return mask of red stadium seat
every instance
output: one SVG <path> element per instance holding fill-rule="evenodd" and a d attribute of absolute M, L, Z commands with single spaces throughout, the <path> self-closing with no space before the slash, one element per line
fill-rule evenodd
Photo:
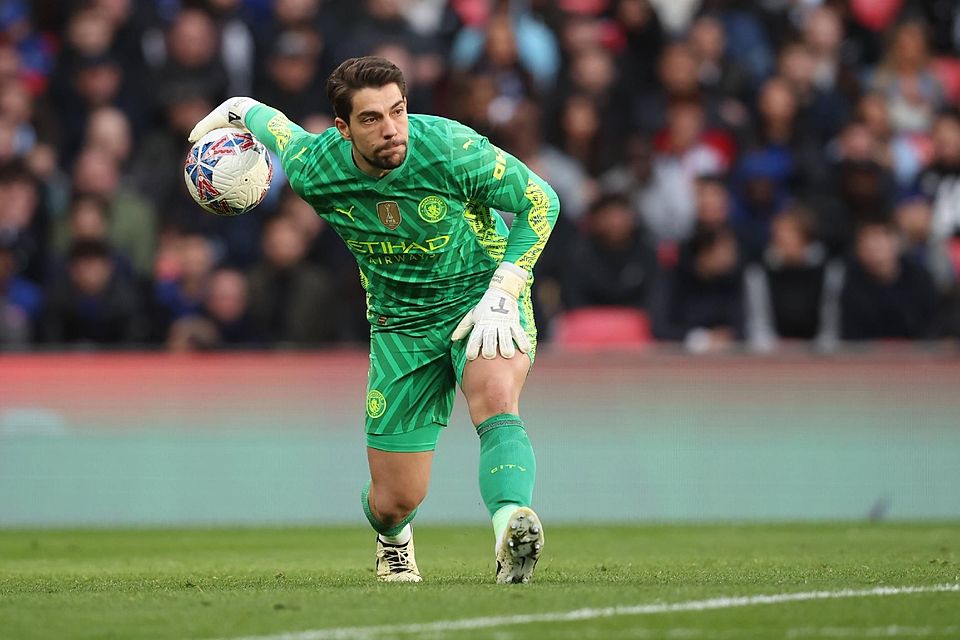
<path fill-rule="evenodd" d="M 628 307 L 602 307 L 598 306 L 578 309 L 561 314 L 555 321 L 553 336 L 554 343 L 560 346 L 578 348 L 613 347 L 639 347 L 649 344 L 652 340 L 649 318 L 643 311 Z"/>

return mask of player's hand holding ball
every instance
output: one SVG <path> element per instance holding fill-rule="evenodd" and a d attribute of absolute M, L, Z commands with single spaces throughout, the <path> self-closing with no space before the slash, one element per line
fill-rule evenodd
<path fill-rule="evenodd" d="M 237 128 L 246 130 L 244 119 L 249 109 L 262 103 L 248 97 L 232 97 L 223 102 L 195 125 L 188 137 L 189 143 L 196 143 L 203 137 L 215 129 L 228 128 Z"/>
<path fill-rule="evenodd" d="M 189 142 L 194 143 L 187 156 L 184 168 L 184 178 L 189 192 L 196 202 L 207 211 L 218 215 L 233 216 L 248 212 L 261 202 L 269 189 L 272 179 L 272 164 L 266 149 L 245 127 L 243 119 L 249 109 L 260 103 L 250 98 L 231 98 L 220 105 L 198 123 L 189 135 Z"/>
<path fill-rule="evenodd" d="M 460 322 L 452 334 L 452 340 L 457 341 L 469 335 L 466 352 L 467 360 L 475 360 L 481 352 L 485 359 L 494 359 L 498 352 L 505 358 L 512 358 L 517 348 L 523 353 L 527 353 L 531 347 L 529 339 L 520 322 L 518 299 L 526 286 L 528 275 L 527 271 L 511 263 L 504 262 L 496 270 L 489 287 L 477 305 Z"/>

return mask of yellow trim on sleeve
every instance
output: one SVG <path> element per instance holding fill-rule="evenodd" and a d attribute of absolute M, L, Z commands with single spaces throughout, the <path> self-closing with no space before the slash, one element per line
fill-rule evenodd
<path fill-rule="evenodd" d="M 524 195 L 531 202 L 532 206 L 527 216 L 527 222 L 537 236 L 537 240 L 514 264 L 530 272 L 543 250 L 551 231 L 548 216 L 550 205 L 550 200 L 544 188 L 531 179 L 528 183 Z"/>

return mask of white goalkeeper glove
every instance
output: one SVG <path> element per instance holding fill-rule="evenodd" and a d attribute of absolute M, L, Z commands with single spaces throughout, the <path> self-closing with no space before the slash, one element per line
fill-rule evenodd
<path fill-rule="evenodd" d="M 503 262 L 496 270 L 488 288 L 479 302 L 460 322 L 452 334 L 452 340 L 457 341 L 469 335 L 466 351 L 467 360 L 475 360 L 480 353 L 482 345 L 482 354 L 485 359 L 494 359 L 498 351 L 505 358 L 512 358 L 515 354 L 514 340 L 518 349 L 523 353 L 527 353 L 531 347 L 529 339 L 521 325 L 518 298 L 526 286 L 528 275 L 527 271 L 511 263 Z"/>
<path fill-rule="evenodd" d="M 226 100 L 198 122 L 188 136 L 188 142 L 194 143 L 209 132 L 219 128 L 232 127 L 246 129 L 244 118 L 249 109 L 261 103 L 249 97 L 233 97 Z"/>

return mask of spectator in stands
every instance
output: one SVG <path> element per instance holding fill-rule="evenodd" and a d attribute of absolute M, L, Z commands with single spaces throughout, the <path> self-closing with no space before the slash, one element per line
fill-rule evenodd
<path fill-rule="evenodd" d="M 250 285 L 251 315 L 256 330 L 268 343 L 284 343 L 312 345 L 337 341 L 340 307 L 335 297 L 336 293 L 329 274 L 305 261 L 308 245 L 298 225 L 288 217 L 274 217 L 264 228 L 262 261 L 251 269 L 248 275 Z"/>
<path fill-rule="evenodd" d="M 777 75 L 766 81 L 760 88 L 757 98 L 755 124 L 742 135 L 740 145 L 741 158 L 750 153 L 760 152 L 769 157 L 771 162 L 781 166 L 784 173 L 780 178 L 785 181 L 784 186 L 794 191 L 801 191 L 810 185 L 822 183 L 824 176 L 822 142 L 807 129 L 803 128 L 798 118 L 798 105 L 796 96 L 786 81 Z"/>
<path fill-rule="evenodd" d="M 870 87 L 886 97 L 893 127 L 899 132 L 920 132 L 930 129 L 935 113 L 944 105 L 943 88 L 932 69 L 925 25 L 921 22 L 907 21 L 895 28 L 885 58 L 870 80 Z"/>
<path fill-rule="evenodd" d="M 781 148 L 771 147 L 742 155 L 735 170 L 733 180 L 733 225 L 746 261 L 758 260 L 769 239 L 771 222 L 775 215 L 783 209 L 789 197 L 789 182 L 795 169 L 792 156 Z"/>
<path fill-rule="evenodd" d="M 855 99 L 860 90 L 856 71 L 850 67 L 843 54 L 844 26 L 840 10 L 836 7 L 825 4 L 808 10 L 803 20 L 803 42 L 812 59 L 812 81 L 817 93 L 821 99 L 829 96 L 828 100 L 836 111 L 831 114 L 845 120 L 850 111 L 851 101 Z M 820 123 L 821 128 L 830 126 L 830 123 Z M 824 110 L 820 115 L 827 116 L 830 111 Z"/>
<path fill-rule="evenodd" d="M 658 14 L 651 6 L 649 0 L 613 0 L 610 11 L 622 43 L 617 42 L 615 50 L 618 54 L 619 77 L 624 79 L 627 91 L 635 91 L 639 88 L 651 86 L 656 80 L 656 62 L 660 55 L 665 38 Z M 593 42 L 600 41 L 598 36 Z"/>
<path fill-rule="evenodd" d="M 697 18 L 691 26 L 689 37 L 690 48 L 697 60 L 697 76 L 701 89 L 711 102 L 717 105 L 719 119 L 724 125 L 733 129 L 742 129 L 749 119 L 749 112 L 746 105 L 751 93 L 749 72 L 727 54 L 728 45 L 723 24 L 717 16 L 706 14 Z"/>
<path fill-rule="evenodd" d="M 44 323 L 44 333 L 47 341 L 57 343 L 118 345 L 136 343 L 147 337 L 140 305 L 140 298 L 134 284 L 115 271 L 109 245 L 100 241 L 88 240 L 75 242 L 68 254 L 68 271 L 65 278 L 58 279 L 50 287 Z"/>
<path fill-rule="evenodd" d="M 523 100 L 513 111 L 510 118 L 494 127 L 491 133 L 492 139 L 502 148 L 516 156 L 551 185 L 556 185 L 557 192 L 563 203 L 565 216 L 575 221 L 582 216 L 590 200 L 597 193 L 597 186 L 584 169 L 583 165 L 567 154 L 543 140 L 541 110 L 533 100 Z"/>
<path fill-rule="evenodd" d="M 306 262 L 324 271 L 331 277 L 337 301 L 338 334 L 344 341 L 363 342 L 369 338 L 369 323 L 366 319 L 366 294 L 361 285 L 356 262 L 342 240 L 316 212 L 311 206 L 287 188 L 282 195 L 280 205 L 276 215 L 287 219 L 297 226 L 299 233 L 307 243 Z"/>
<path fill-rule="evenodd" d="M 294 121 L 300 122 L 318 112 L 327 113 L 329 109 L 319 73 L 319 59 L 322 52 L 323 42 L 315 31 L 303 28 L 281 32 L 278 36 L 266 65 L 266 76 L 256 92 L 266 104 L 274 105 Z"/>
<path fill-rule="evenodd" d="M 219 42 L 216 24 L 207 13 L 199 9 L 186 8 L 179 13 L 166 35 L 166 58 L 156 72 L 155 94 L 162 96 L 171 89 L 187 84 L 202 92 L 215 104 L 226 98 L 229 79 L 218 48 Z"/>
<path fill-rule="evenodd" d="M 841 125 L 847 121 L 850 110 L 850 104 L 848 96 L 832 83 L 823 84 L 818 82 L 817 71 L 817 61 L 810 49 L 803 41 L 785 43 L 781 48 L 778 56 L 777 75 L 787 83 L 794 94 L 798 108 L 796 119 L 797 123 L 796 127 L 819 144 L 823 144 L 836 135 Z M 852 92 L 853 88 L 847 88 L 847 92 Z"/>
<path fill-rule="evenodd" d="M 805 202 L 817 215 L 818 235 L 827 246 L 832 255 L 840 255 L 846 252 L 851 244 L 855 227 L 865 221 L 890 220 L 895 181 L 891 171 L 881 163 L 882 157 L 880 146 L 868 127 L 862 122 L 854 121 L 844 127 L 837 139 L 831 146 L 828 169 L 828 178 L 823 184 L 809 189 L 803 197 Z"/>
<path fill-rule="evenodd" d="M 902 189 L 911 187 L 926 163 L 927 148 L 931 146 L 929 136 L 925 134 L 906 134 L 895 131 L 891 122 L 887 100 L 879 93 L 866 93 L 858 102 L 856 112 L 857 119 L 862 122 L 876 141 L 878 146 L 876 156 L 880 164 L 892 171 L 897 186 Z"/>
<path fill-rule="evenodd" d="M 0 238 L 0 350 L 9 347 L 24 347 L 32 340 L 39 322 L 43 306 L 43 293 L 39 286 L 17 274 L 17 266 L 16 245 L 8 239 Z"/>
<path fill-rule="evenodd" d="M 623 142 L 623 156 L 617 164 L 603 174 L 598 181 L 602 193 L 619 193 L 625 195 L 634 209 L 645 219 L 648 210 L 647 197 L 654 197 L 653 186 L 653 149 L 649 137 L 637 132 L 632 132 L 626 136 Z M 653 224 L 643 221 L 648 230 L 653 228 Z M 566 201 L 561 195 L 561 201 L 566 208 Z M 560 219 L 567 217 L 566 212 Z M 652 216 L 656 221 L 656 214 Z"/>
<path fill-rule="evenodd" d="M 847 266 L 841 297 L 841 335 L 844 340 L 870 340 L 892 338 L 932 338 L 936 305 L 936 294 L 932 279 L 924 267 L 903 257 L 895 228 L 888 221 L 865 222 L 856 230 L 854 253 Z"/>
<path fill-rule="evenodd" d="M 116 158 L 103 147 L 85 149 L 78 157 L 74 166 L 72 184 L 74 193 L 98 197 L 110 202 L 109 237 L 112 245 L 129 257 L 137 274 L 145 276 L 151 272 L 156 240 L 157 220 L 152 206 L 132 188 L 121 181 L 120 166 Z"/>
<path fill-rule="evenodd" d="M 164 273 L 157 274 L 152 294 L 153 309 L 151 315 L 154 323 L 153 332 L 156 337 L 165 337 L 173 321 L 192 315 L 200 315 L 206 298 L 210 277 L 217 260 L 214 246 L 210 239 L 202 234 L 194 232 L 188 232 L 175 236 L 172 240 L 170 257 L 173 261 Z"/>
<path fill-rule="evenodd" d="M 17 256 L 19 274 L 36 283 L 43 283 L 47 274 L 49 220 L 41 199 L 38 184 L 22 161 L 10 160 L 0 166 L 0 240 L 13 245 Z"/>
<path fill-rule="evenodd" d="M 536 85 L 530 70 L 521 60 L 517 41 L 509 15 L 503 10 L 492 15 L 483 32 L 482 48 L 479 54 L 462 57 L 458 54 L 458 47 L 463 47 L 464 38 L 468 38 L 472 33 L 468 30 L 461 31 L 458 37 L 459 43 L 455 41 L 452 53 L 452 70 L 462 73 L 479 74 L 489 77 L 493 82 L 497 98 L 496 105 L 500 113 L 508 113 L 520 101 L 536 94 Z M 504 116 L 494 113 L 493 116 L 496 121 Z"/>
<path fill-rule="evenodd" d="M 727 168 L 726 158 L 717 148 L 706 140 L 704 134 L 705 121 L 703 108 L 699 102 L 690 100 L 671 103 L 667 113 L 668 128 L 655 139 L 652 176 L 642 204 L 642 213 L 655 242 L 666 240 L 679 241 L 688 238 L 693 231 L 696 213 L 695 202 L 695 183 L 698 176 L 723 173 Z"/>
<path fill-rule="evenodd" d="M 62 275 L 67 271 L 67 256 L 70 246 L 79 241 L 97 241 L 109 244 L 110 204 L 105 198 L 89 194 L 76 194 L 71 200 L 66 220 L 55 228 L 54 245 L 58 254 L 54 262 L 54 271 Z M 111 247 L 111 257 L 114 267 L 122 276 L 136 278 L 132 264 L 128 256 L 115 247 Z"/>
<path fill-rule="evenodd" d="M 529 0 L 495 0 L 483 25 L 468 25 L 457 34 L 451 49 L 451 63 L 453 70 L 489 73 L 498 78 L 499 93 L 516 99 L 548 90 L 554 82 L 560 63 L 558 43 L 554 34 L 530 12 Z"/>
<path fill-rule="evenodd" d="M 750 347 L 758 351 L 773 350 L 781 339 L 814 340 L 819 348 L 826 350 L 833 348 L 839 340 L 839 305 L 842 280 L 842 264 L 836 259 L 830 260 L 824 246 L 817 241 L 815 234 L 815 220 L 811 212 L 791 205 L 772 220 L 770 241 L 759 260 L 749 265 L 745 270 L 746 318 L 746 338 Z"/>
<path fill-rule="evenodd" d="M 240 271 L 229 268 L 219 268 L 211 274 L 206 292 L 203 312 L 205 317 L 215 325 L 220 346 L 254 346 L 258 341 L 249 312 L 249 288 L 245 275 Z"/>
<path fill-rule="evenodd" d="M 675 103 L 700 104 L 705 113 L 705 121 L 715 122 L 716 107 L 711 101 L 703 101 L 697 72 L 698 62 L 691 47 L 683 42 L 675 42 L 665 46 L 658 63 L 658 72 L 659 86 L 643 92 L 637 98 L 634 115 L 633 126 L 646 133 L 652 134 L 662 129 L 667 123 L 668 106 Z"/>
<path fill-rule="evenodd" d="M 33 124 L 33 101 L 24 84 L 16 79 L 0 85 L 0 119 L 14 131 L 14 151 L 16 155 L 21 157 L 27 154 L 37 142 L 37 133 Z"/>
<path fill-rule="evenodd" d="M 601 197 L 592 204 L 583 222 L 584 235 L 576 240 L 569 254 L 569 266 L 562 284 L 567 308 L 590 306 L 627 306 L 645 309 L 652 280 L 656 272 L 656 258 L 655 253 L 626 197 L 615 194 Z"/>
<path fill-rule="evenodd" d="M 941 113 L 935 119 L 932 132 L 934 154 L 931 164 L 921 175 L 918 182 L 918 189 L 932 201 L 934 216 L 932 224 L 932 233 L 938 238 L 945 241 L 955 236 L 960 236 L 960 112 L 952 109 Z"/>
<path fill-rule="evenodd" d="M 220 38 L 220 58 L 223 62 L 228 78 L 227 94 L 233 96 L 250 95 L 253 85 L 255 64 L 255 42 L 251 27 L 243 17 L 244 0 L 207 0 L 206 7 L 213 19 Z"/>
<path fill-rule="evenodd" d="M 698 232 L 682 247 L 678 264 L 661 272 L 655 283 L 650 305 L 654 336 L 660 340 L 681 341 L 685 348 L 695 353 L 714 352 L 728 349 L 743 336 L 744 319 L 742 279 L 736 237 L 730 228 L 723 227 L 717 230 Z"/>
<path fill-rule="evenodd" d="M 111 106 L 104 106 L 96 109 L 91 113 L 87 123 L 84 140 L 85 148 L 101 149 L 111 156 L 118 164 L 123 172 L 128 170 L 126 164 L 129 159 L 133 149 L 133 137 L 131 123 L 122 110 Z"/>
<path fill-rule="evenodd" d="M 893 220 L 899 234 L 904 256 L 909 260 L 925 268 L 931 275 L 938 291 L 942 294 L 951 290 L 956 284 L 959 276 L 950 258 L 949 246 L 946 240 L 933 234 L 933 212 L 930 200 L 921 194 L 911 192 L 901 197 L 895 207 Z"/>
<path fill-rule="evenodd" d="M 696 208 L 695 229 L 702 231 L 716 231 L 731 225 L 731 202 L 730 195 L 724 180 L 721 176 L 713 174 L 706 174 L 697 178 L 695 190 Z"/>
<path fill-rule="evenodd" d="M 560 132 L 558 136 L 562 141 L 560 150 L 579 164 L 588 175 L 593 177 L 610 168 L 614 163 L 614 148 L 604 142 L 603 121 L 599 106 L 588 95 L 581 93 L 574 93 L 565 97 L 560 107 L 558 124 Z"/>

